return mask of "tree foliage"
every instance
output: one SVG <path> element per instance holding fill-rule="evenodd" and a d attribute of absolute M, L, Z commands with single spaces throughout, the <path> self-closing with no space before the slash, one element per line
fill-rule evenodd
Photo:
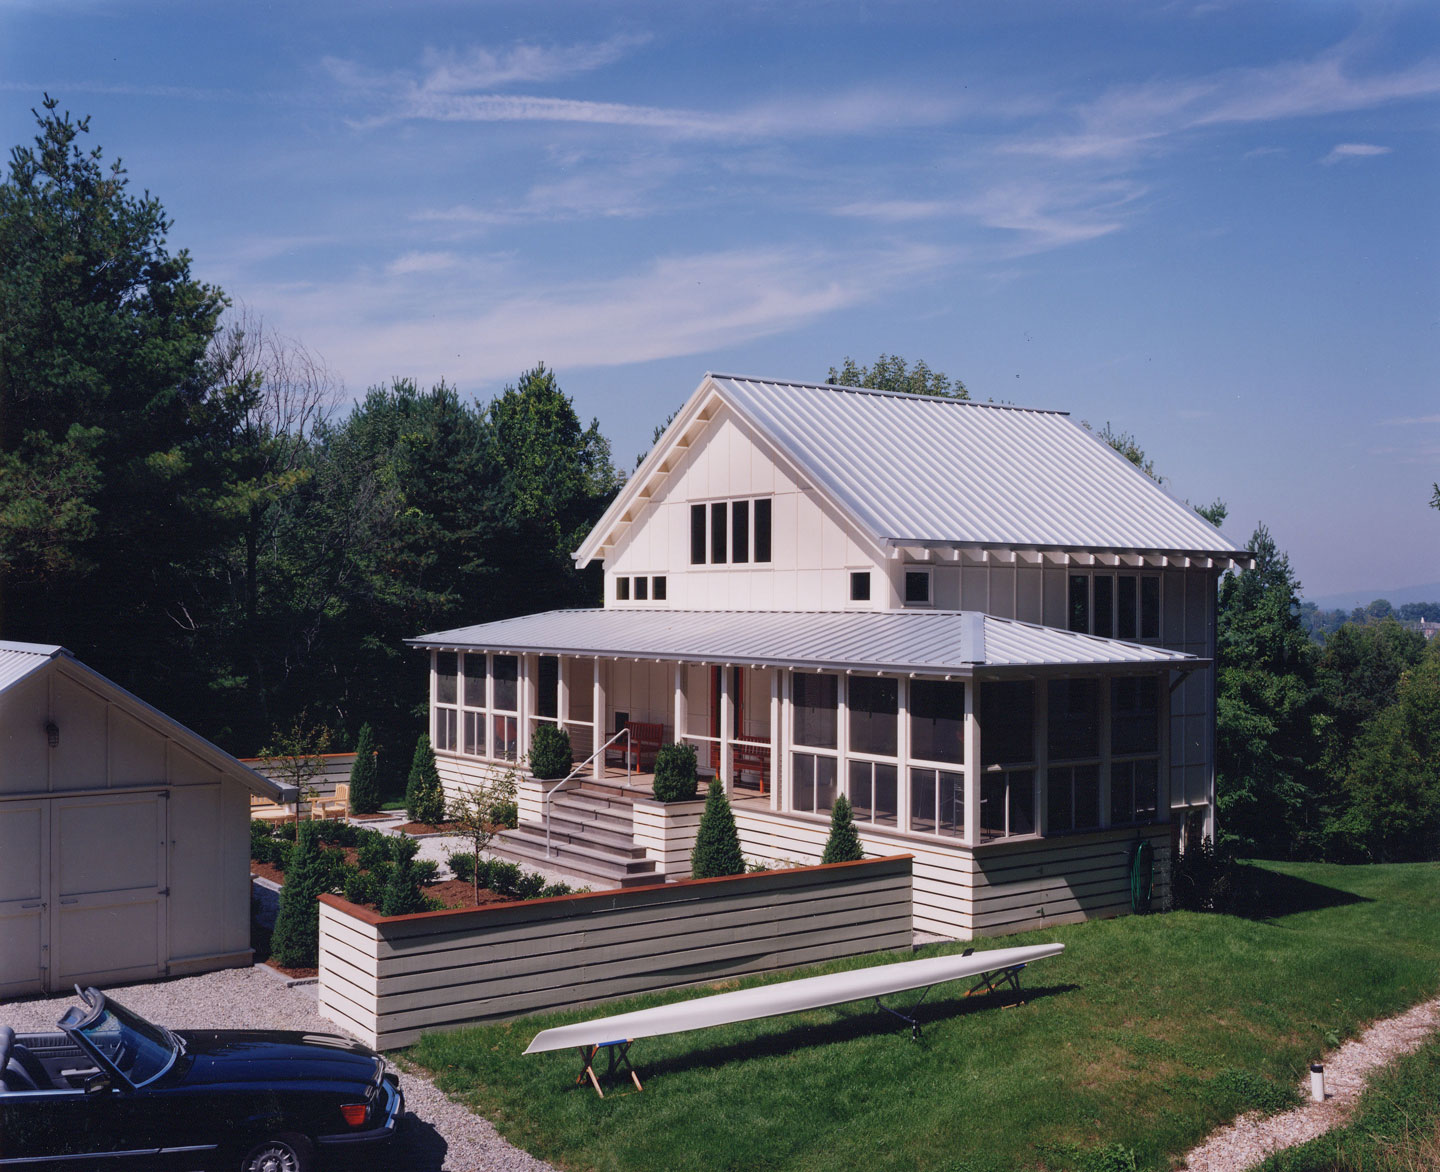
<path fill-rule="evenodd" d="M 705 808 L 702 814 L 692 855 L 691 875 L 695 878 L 709 878 L 741 874 L 746 870 L 732 809 L 719 782 L 712 781 L 708 790 Z"/>
<path fill-rule="evenodd" d="M 274 958 L 285 967 L 307 967 L 316 965 L 318 957 L 318 897 L 326 891 L 329 872 L 324 863 L 318 828 L 313 822 L 299 824 L 294 845 L 290 851 L 271 946 Z"/>
<path fill-rule="evenodd" d="M 857 861 L 863 858 L 863 850 L 854 821 L 851 805 L 847 797 L 841 793 L 832 807 L 829 832 L 821 860 L 822 864 Z"/>
<path fill-rule="evenodd" d="M 1093 434 L 1159 484 L 1164 484 L 1164 478 L 1156 473 L 1154 460 L 1148 456 L 1140 446 L 1137 437 L 1129 432 L 1115 430 L 1108 420 L 1099 432 Z M 1095 431 L 1089 421 L 1082 421 L 1082 426 L 1089 431 Z M 1226 506 L 1217 501 L 1223 515 Z M 1200 512 L 1205 515 L 1202 508 Z"/>
<path fill-rule="evenodd" d="M 872 365 L 858 364 L 853 358 L 846 356 L 840 368 L 830 367 L 825 381 L 830 384 L 884 390 L 894 392 L 968 399 L 970 394 L 961 380 L 951 378 L 943 372 L 933 370 L 921 359 L 911 365 L 901 356 L 881 353 Z"/>
<path fill-rule="evenodd" d="M 683 742 L 662 745 L 655 756 L 652 792 L 659 802 L 693 801 L 697 792 L 697 765 L 695 745 Z"/>
<path fill-rule="evenodd" d="M 1250 540 L 1256 566 L 1225 578 L 1220 587 L 1217 638 L 1217 788 L 1222 844 L 1243 853 L 1285 854 L 1318 833 L 1319 811 L 1310 800 L 1316 785 L 1314 751 L 1324 727 L 1315 692 L 1312 647 L 1298 619 L 1298 581 L 1264 525 L 1259 526 Z"/>
<path fill-rule="evenodd" d="M 434 753 L 428 734 L 421 734 L 414 750 L 406 788 L 406 815 L 411 821 L 434 825 L 440 824 L 444 819 L 445 802 L 442 784 L 439 776 Z"/>
<path fill-rule="evenodd" d="M 382 804 L 377 756 L 372 726 L 367 722 L 361 726 L 355 749 L 356 757 L 351 771 L 349 785 L 349 807 L 351 813 L 359 815 L 376 813 Z"/>
<path fill-rule="evenodd" d="M 567 776 L 573 766 L 573 750 L 568 732 L 559 726 L 547 723 L 540 723 L 532 731 L 529 755 L 529 766 L 534 777 L 541 780 L 558 780 Z"/>

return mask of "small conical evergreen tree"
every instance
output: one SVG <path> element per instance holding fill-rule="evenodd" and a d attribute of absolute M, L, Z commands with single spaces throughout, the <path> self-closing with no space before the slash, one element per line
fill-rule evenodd
<path fill-rule="evenodd" d="M 295 845 L 291 849 L 271 944 L 272 955 L 278 963 L 287 967 L 307 967 L 316 965 L 318 957 L 318 896 L 325 891 L 325 870 L 315 826 L 308 821 L 298 827 Z"/>
<path fill-rule="evenodd" d="M 825 864 L 839 862 L 857 861 L 863 858 L 863 851 L 853 818 L 852 807 L 844 794 L 838 796 L 832 808 L 829 834 L 821 862 Z"/>
<path fill-rule="evenodd" d="M 371 725 L 367 722 L 361 726 L 357 743 L 356 756 L 350 777 L 349 805 L 352 814 L 370 814 L 378 811 L 381 803 L 379 784 L 378 765 Z"/>
<path fill-rule="evenodd" d="M 444 797 L 429 734 L 422 734 L 417 742 L 408 779 L 406 794 L 407 817 L 412 821 L 435 824 L 443 820 Z"/>
<path fill-rule="evenodd" d="M 709 787 L 706 803 L 698 829 L 695 845 L 692 851 L 692 876 L 696 878 L 710 878 L 744 873 L 745 866 L 732 810 L 719 782 L 713 780 Z"/>
<path fill-rule="evenodd" d="M 414 874 L 414 864 L 412 858 L 401 858 L 396 860 L 390 872 L 382 892 L 379 910 L 382 915 L 389 916 L 410 914 L 426 910 L 426 899 Z"/>

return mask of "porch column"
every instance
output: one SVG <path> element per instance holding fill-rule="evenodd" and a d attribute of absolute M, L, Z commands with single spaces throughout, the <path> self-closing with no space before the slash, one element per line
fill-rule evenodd
<path fill-rule="evenodd" d="M 1110 676 L 1102 676 L 1100 680 L 1100 753 L 1098 796 L 1099 804 L 1099 828 L 1108 828 L 1111 824 L 1111 722 L 1112 718 Z"/>
<path fill-rule="evenodd" d="M 685 682 L 686 664 L 677 662 L 674 667 L 673 684 L 673 710 L 674 732 L 673 739 L 676 744 L 681 744 L 688 724 L 688 708 L 685 690 Z"/>
<path fill-rule="evenodd" d="M 602 681 L 601 660 L 597 655 L 593 661 L 592 703 L 593 745 L 595 756 L 592 766 L 592 775 L 596 781 L 604 779 L 605 753 L 600 750 L 606 738 L 604 725 L 605 703 L 605 694 Z"/>
<path fill-rule="evenodd" d="M 1035 830 L 1042 837 L 1048 833 L 1048 812 L 1047 808 L 1048 780 L 1048 679 L 1041 678 L 1036 681 L 1036 702 L 1032 748 L 1033 758 L 1036 762 L 1034 790 Z"/>
<path fill-rule="evenodd" d="M 981 734 L 978 717 L 980 707 L 977 694 L 981 683 L 972 676 L 964 690 L 965 701 L 964 718 L 964 832 L 961 840 L 963 845 L 973 847 L 980 843 L 980 789 L 981 767 L 980 750 Z"/>
<path fill-rule="evenodd" d="M 1174 820 L 1171 808 L 1172 770 L 1170 751 L 1170 718 L 1171 702 L 1174 689 L 1168 686 L 1168 676 L 1161 676 L 1154 681 L 1160 695 L 1158 707 L 1158 740 L 1159 754 L 1157 762 L 1157 820 L 1169 822 Z"/>
<path fill-rule="evenodd" d="M 770 809 L 779 810 L 779 793 L 782 782 L 781 771 L 781 763 L 784 758 L 782 740 L 783 730 L 781 695 L 781 668 L 775 667 L 771 669 L 770 688 Z"/>
<path fill-rule="evenodd" d="M 528 759 L 532 719 L 537 710 L 537 679 L 538 667 L 537 656 L 523 653 L 519 658 L 518 668 L 520 675 L 518 694 L 517 758 Z"/>
<path fill-rule="evenodd" d="M 560 727 L 564 729 L 570 717 L 569 700 L 569 693 L 567 675 L 567 658 L 560 655 L 557 659 L 557 704 L 556 715 Z"/>
<path fill-rule="evenodd" d="M 910 823 L 910 804 L 909 763 L 910 752 L 909 691 L 910 678 L 900 674 L 897 678 L 897 729 L 896 759 L 897 787 L 896 800 L 897 830 L 907 831 Z"/>
<path fill-rule="evenodd" d="M 733 698 L 730 693 L 730 665 L 722 665 L 719 672 L 720 688 L 720 719 L 719 742 L 720 778 L 722 790 L 728 797 L 731 792 L 732 771 L 731 752 L 731 735 L 730 731 L 734 717 Z"/>

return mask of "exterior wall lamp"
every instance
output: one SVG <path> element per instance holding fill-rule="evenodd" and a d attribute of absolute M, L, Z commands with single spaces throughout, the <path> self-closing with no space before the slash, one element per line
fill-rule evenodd
<path fill-rule="evenodd" d="M 45 730 L 49 747 L 54 748 L 58 747 L 60 736 L 60 730 L 53 720 L 47 720 L 45 726 Z"/>

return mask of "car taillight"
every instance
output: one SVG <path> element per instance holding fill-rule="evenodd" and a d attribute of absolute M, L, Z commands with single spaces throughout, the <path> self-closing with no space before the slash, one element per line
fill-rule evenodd
<path fill-rule="evenodd" d="M 362 1103 L 357 1104 L 345 1104 L 340 1107 L 341 1114 L 347 1124 L 353 1127 L 360 1126 L 365 1122 L 368 1107 Z"/>

